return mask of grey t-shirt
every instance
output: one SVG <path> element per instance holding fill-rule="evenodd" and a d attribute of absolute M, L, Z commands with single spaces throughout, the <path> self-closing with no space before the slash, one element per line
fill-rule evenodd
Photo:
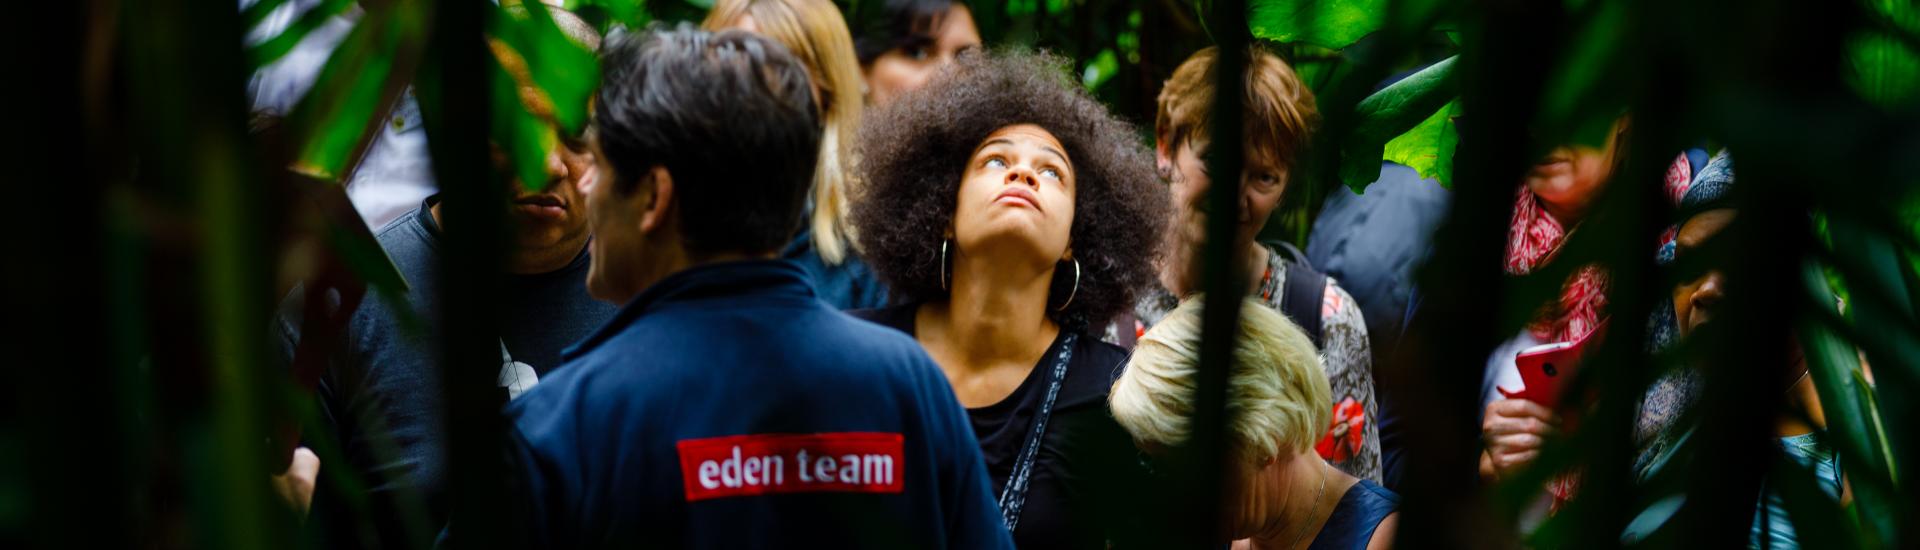
<path fill-rule="evenodd" d="M 306 433 L 304 439 L 326 438 L 346 456 L 347 464 L 323 463 L 313 504 L 314 524 L 330 538 L 349 543 L 375 537 L 387 547 L 412 547 L 431 539 L 445 521 L 446 433 L 435 313 L 438 307 L 440 230 L 428 210 L 438 197 L 429 197 L 420 208 L 377 230 L 376 237 L 411 287 L 401 301 L 389 301 L 370 293 L 347 323 L 334 356 L 317 383 L 316 401 L 326 433 Z M 528 373 L 541 378 L 560 365 L 560 351 L 610 319 L 617 306 L 592 299 L 584 286 L 590 260 L 585 248 L 566 266 L 550 273 L 508 276 L 500 305 L 502 351 L 511 361 L 470 367 L 475 376 L 497 377 L 505 396 L 530 384 Z M 302 288 L 293 291 L 273 326 L 282 361 L 289 365 L 300 334 Z M 360 496 L 338 494 L 329 476 L 353 475 L 352 485 L 365 488 L 365 507 L 355 504 Z"/>

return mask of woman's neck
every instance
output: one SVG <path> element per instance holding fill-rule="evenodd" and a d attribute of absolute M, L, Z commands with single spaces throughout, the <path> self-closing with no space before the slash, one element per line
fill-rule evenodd
<path fill-rule="evenodd" d="M 923 341 L 937 342 L 936 358 L 954 362 L 950 367 L 967 368 L 987 368 L 1009 362 L 1030 365 L 1042 355 L 1058 333 L 1059 328 L 1046 314 L 1053 270 L 1051 265 L 1038 269 L 962 255 L 955 257 L 949 299 L 945 304 L 933 303 L 923 310 L 927 323 L 922 324 Z"/>
<path fill-rule="evenodd" d="M 1283 467 L 1274 467 L 1262 472 L 1259 482 L 1272 489 L 1256 496 L 1257 518 L 1265 518 L 1249 540 L 1251 548 L 1259 550 L 1285 550 L 1309 546 L 1341 497 L 1358 480 L 1330 467 L 1314 452 L 1308 451 L 1297 455 Z"/>

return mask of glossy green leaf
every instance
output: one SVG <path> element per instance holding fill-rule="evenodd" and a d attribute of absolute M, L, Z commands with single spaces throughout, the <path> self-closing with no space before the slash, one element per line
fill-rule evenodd
<path fill-rule="evenodd" d="M 1256 0 L 1249 3 L 1249 28 L 1254 37 L 1285 43 L 1307 43 L 1335 49 L 1346 47 L 1378 29 L 1387 21 L 1386 2 L 1381 0 Z"/>
<path fill-rule="evenodd" d="M 1361 192 L 1379 177 L 1380 162 L 1385 156 L 1385 147 L 1388 142 L 1437 116 L 1437 112 L 1455 96 L 1452 75 L 1457 57 L 1451 57 L 1424 69 L 1372 94 L 1358 104 L 1355 109 L 1356 125 L 1341 147 L 1340 179 L 1357 192 Z M 1415 149 L 1427 143 L 1436 146 L 1449 142 L 1450 138 L 1430 132 L 1432 139 L 1423 140 L 1421 136 L 1412 137 L 1400 145 L 1401 155 L 1415 157 L 1425 153 Z M 1426 150 L 1436 155 L 1425 173 L 1434 173 L 1440 163 L 1437 150 Z M 1452 123 L 1446 122 L 1440 126 L 1450 128 Z"/>
<path fill-rule="evenodd" d="M 1389 141 L 1384 147 L 1383 160 L 1390 161 L 1414 168 L 1422 178 L 1435 180 L 1447 187 L 1451 188 L 1453 169 L 1453 157 L 1459 138 L 1453 119 L 1460 113 L 1458 101 L 1446 105 L 1411 130 Z"/>

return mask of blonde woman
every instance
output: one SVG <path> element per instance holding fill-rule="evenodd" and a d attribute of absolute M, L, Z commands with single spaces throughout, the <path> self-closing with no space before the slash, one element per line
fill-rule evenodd
<path fill-rule="evenodd" d="M 820 298 L 838 309 L 874 308 L 886 305 L 886 291 L 871 270 L 862 262 L 853 246 L 854 229 L 848 220 L 849 204 L 858 186 L 853 168 L 855 162 L 851 151 L 864 106 L 861 70 L 848 28 L 839 9 L 829 0 L 717 0 L 702 25 L 705 30 L 741 29 L 765 36 L 785 46 L 807 68 L 813 84 L 814 98 L 824 116 L 819 160 L 812 182 L 809 222 L 782 252 L 782 257 L 799 263 L 808 273 Z"/>
<path fill-rule="evenodd" d="M 1327 464 L 1313 449 L 1330 420 L 1330 388 L 1312 342 L 1300 328 L 1257 298 L 1241 300 L 1241 320 L 1229 377 L 1225 435 L 1228 454 L 1239 467 L 1227 469 L 1220 524 L 1236 548 L 1281 549 L 1384 549 L 1392 543 L 1398 496 L 1370 480 L 1357 478 Z M 1109 404 L 1114 418 L 1150 459 L 1186 442 L 1190 429 L 1201 339 L 1201 297 L 1196 296 L 1183 303 L 1142 336 L 1125 369 L 1110 391 Z"/>

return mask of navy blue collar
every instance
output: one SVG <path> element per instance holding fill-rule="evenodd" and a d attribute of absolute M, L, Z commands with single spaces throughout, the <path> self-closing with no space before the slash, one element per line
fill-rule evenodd
<path fill-rule="evenodd" d="M 714 263 L 685 269 L 669 276 L 650 286 L 625 305 L 603 325 L 586 338 L 562 351 L 562 361 L 571 361 L 614 337 L 647 313 L 675 303 L 721 297 L 751 297 L 757 299 L 786 299 L 815 300 L 816 296 L 804 269 L 788 260 L 745 260 Z"/>

